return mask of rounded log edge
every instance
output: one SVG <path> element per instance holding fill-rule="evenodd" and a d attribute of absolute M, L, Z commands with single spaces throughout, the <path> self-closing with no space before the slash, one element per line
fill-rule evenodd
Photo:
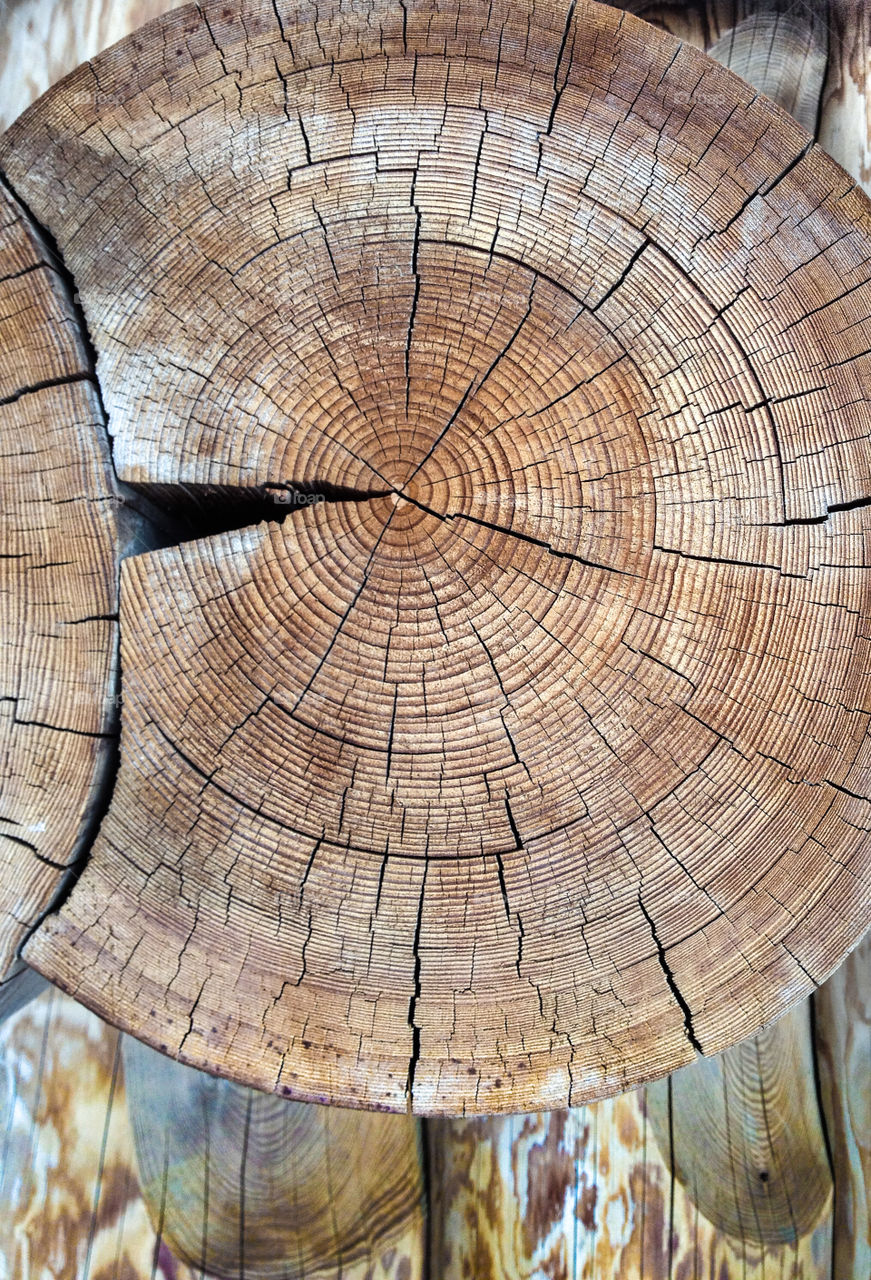
<path fill-rule="evenodd" d="M 428 1113 L 541 1110 L 621 1091 L 754 1033 L 823 982 L 869 921 L 867 594 L 868 439 L 856 428 L 871 392 L 871 364 L 859 336 L 871 306 L 871 219 L 866 198 L 787 116 L 702 55 L 628 16 L 592 4 L 503 6 L 297 7 L 250 0 L 174 11 L 66 78 L 0 138 L 0 168 L 58 240 L 88 317 L 119 477 L 175 511 L 195 509 L 203 534 L 124 561 L 121 592 L 122 744 L 113 800 L 79 884 L 27 944 L 26 961 L 112 1022 L 189 1063 L 296 1098 Z"/>

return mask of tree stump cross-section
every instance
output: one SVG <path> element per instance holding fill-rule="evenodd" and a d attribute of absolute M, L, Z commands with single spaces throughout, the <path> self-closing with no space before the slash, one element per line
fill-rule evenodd
<path fill-rule="evenodd" d="M 871 210 L 863 194 L 786 114 L 695 50 L 627 15 L 592 4 L 295 5 L 249 0 L 179 9 L 77 70 L 0 138 L 0 169 L 56 240 L 83 302 L 120 480 L 172 511 L 186 533 L 121 565 L 121 760 L 109 810 L 73 893 L 29 938 L 26 961 L 104 1016 L 186 1062 L 301 1099 L 442 1113 L 548 1109 L 623 1090 L 753 1033 L 822 982 L 861 935 L 869 919 L 868 576 Z"/>

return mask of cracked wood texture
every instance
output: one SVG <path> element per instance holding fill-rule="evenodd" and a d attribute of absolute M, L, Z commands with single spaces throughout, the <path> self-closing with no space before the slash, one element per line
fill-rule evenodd
<path fill-rule="evenodd" d="M 300 1105 L 265 1097 L 252 1099 L 247 1156 L 237 1087 L 203 1077 L 180 1089 L 190 1070 L 162 1059 L 160 1089 L 149 1088 L 148 1071 L 130 1065 L 131 1052 L 147 1062 L 149 1051 L 127 1041 L 120 1053 L 118 1033 L 65 996 L 52 990 L 0 1026 L 0 1273 L 8 1280 L 233 1280 L 271 1269 L 286 1280 L 310 1277 L 311 1245 L 282 1269 L 283 1248 L 271 1252 L 257 1236 L 258 1193 L 271 1161 L 257 1162 L 269 1143 L 281 1166 L 282 1132 L 262 1119 L 306 1111 Z M 727 1236 L 709 1223 L 671 1172 L 681 1150 L 677 1132 L 659 1146 L 642 1091 L 561 1113 L 425 1122 L 430 1169 L 429 1269 L 422 1265 L 412 1211 L 404 1250 L 384 1235 L 384 1248 L 374 1251 L 370 1280 L 628 1280 L 852 1280 L 866 1280 L 860 1263 L 831 1271 L 831 1215 L 825 1214 L 810 1232 L 778 1246 Z M 235 1177 L 246 1192 L 224 1202 L 231 1225 L 245 1214 L 247 1248 L 233 1250 L 225 1228 L 205 1237 L 205 1252 L 217 1270 L 202 1269 L 204 1208 L 226 1196 Z M 273 1214 L 272 1243 L 291 1242 L 299 1199 Z M 397 1118 L 331 1111 L 336 1124 L 395 1122 Z M 178 1231 L 192 1241 L 193 1265 L 178 1258 Z M 343 1258 L 332 1277 L 356 1277 L 355 1264 Z M 220 1118 L 230 1092 L 238 1104 L 228 1126 Z M 368 1226 L 374 1240 L 386 1220 L 377 1216 Z M 310 1169 L 318 1157 L 309 1144 L 302 1154 Z M 255 1169 L 251 1181 L 239 1177 L 242 1167 Z"/>
<path fill-rule="evenodd" d="M 0 652 L 0 1012 L 8 1011 L 33 991 L 33 981 L 16 956 L 21 945 L 64 888 L 75 865 L 90 847 L 103 808 L 116 748 L 117 712 L 114 703 L 118 625 L 117 563 L 119 534 L 108 441 L 88 350 L 82 341 L 76 306 L 52 248 L 6 185 L 0 182 L 0 428 L 3 499 L 0 508 L 0 607 L 4 634 Z"/>
<path fill-rule="evenodd" d="M 0 1271 L 3 1280 L 284 1280 L 422 1280 L 424 1236 L 415 1123 L 406 1117 L 312 1107 L 247 1091 L 180 1066 L 130 1040 L 57 991 L 51 990 L 0 1026 Z"/>
<path fill-rule="evenodd" d="M 0 46 L 0 130 L 4 130 L 42 93 L 81 63 L 166 11 L 181 4 L 183 0 L 18 0 L 0 0 L 0 26 L 3 36 Z"/>
<path fill-rule="evenodd" d="M 593 5 L 297 7 L 253 1 L 179 9 L 79 70 L 33 108 L 0 141 L 2 170 L 57 240 L 88 317 L 120 477 L 168 503 L 278 485 L 309 498 L 278 519 L 129 558 L 122 573 L 123 744 L 112 803 L 80 882 L 26 946 L 27 960 L 87 1004 L 182 1059 L 291 1096 L 433 1113 L 556 1106 L 620 1090 L 745 1037 L 822 982 L 868 924 L 867 555 L 869 357 L 862 331 L 871 306 L 871 222 L 865 197 L 787 116 L 702 55 L 627 15 Z"/>
<path fill-rule="evenodd" d="M 871 1058 L 861 992 L 867 980 L 867 941 L 851 955 L 816 997 L 819 1064 L 824 1078 L 831 1151 L 820 1115 L 809 1004 L 801 1004 L 772 1026 L 713 1059 L 705 1058 L 648 1087 L 639 1122 L 647 1138 L 642 1161 L 624 1139 L 639 1118 L 637 1098 L 618 1100 L 619 1133 L 605 1106 L 499 1122 L 432 1122 L 433 1263 L 443 1280 L 466 1275 L 628 1275 L 669 1276 L 782 1275 L 861 1280 L 871 1275 L 866 1203 L 868 1131 L 867 1100 Z M 669 15 L 675 35 L 709 41 L 709 51 L 725 61 L 737 58 L 756 87 L 794 111 L 798 102 L 816 120 L 823 80 L 817 57 L 809 70 L 804 51 L 824 44 L 820 11 L 785 14 L 767 9 L 743 15 L 731 6 L 736 29 L 717 30 L 722 7 L 682 9 Z M 614 1179 L 614 1162 L 622 1169 L 618 1198 L 602 1203 L 602 1165 Z M 665 1177 L 657 1184 L 657 1161 L 663 1160 Z M 836 1191 L 833 1220 L 831 1157 Z"/>

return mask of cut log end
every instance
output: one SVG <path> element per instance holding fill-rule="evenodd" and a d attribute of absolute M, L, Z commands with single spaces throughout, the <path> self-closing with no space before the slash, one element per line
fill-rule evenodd
<path fill-rule="evenodd" d="M 871 467 L 864 422 L 871 361 L 860 333 L 871 310 L 871 212 L 844 175 L 788 118 L 701 54 L 614 11 L 588 4 L 484 10 L 384 5 L 368 16 L 337 3 L 311 13 L 253 0 L 173 13 L 56 88 L 0 141 L 0 164 L 62 246 L 88 319 L 120 477 L 196 525 L 195 535 L 126 560 L 121 584 L 122 754 L 111 806 L 79 885 L 27 944 L 26 960 L 108 1018 L 183 1059 L 293 1097 L 429 1112 L 535 1110 L 619 1091 L 749 1035 L 823 980 L 868 922 L 867 529 Z"/>
<path fill-rule="evenodd" d="M 16 958 L 20 946 L 68 885 L 75 868 L 91 844 L 103 810 L 117 742 L 117 712 L 113 702 L 118 636 L 118 611 L 116 497 L 99 397 L 62 262 L 8 187 L 0 181 L 0 480 L 0 607 L 3 621 L 0 650 L 0 979 L 3 983 L 0 1011 L 13 1008 L 33 986 Z"/>

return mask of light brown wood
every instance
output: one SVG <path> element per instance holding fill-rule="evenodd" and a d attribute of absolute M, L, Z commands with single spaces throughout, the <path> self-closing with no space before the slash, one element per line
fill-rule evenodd
<path fill-rule="evenodd" d="M 871 934 L 866 937 L 814 999 L 817 1036 L 816 1042 L 825 1111 L 832 1150 L 835 1186 L 834 1247 L 834 1277 L 871 1277 L 871 1064 Z"/>
<path fill-rule="evenodd" d="M 816 1093 L 814 1055 L 809 1006 L 804 1004 L 764 1031 L 715 1058 L 697 1062 L 647 1087 L 647 1109 L 661 1151 L 673 1147 L 674 1171 L 704 1216 L 722 1231 L 741 1240 L 770 1245 L 794 1241 L 810 1232 L 832 1200 L 832 1178 Z"/>
<path fill-rule="evenodd" d="M 293 484 L 323 497 L 276 521 L 127 560 L 122 600 L 123 754 L 112 809 L 74 894 L 28 944 L 27 959 L 86 1002 L 181 1058 L 298 1097 L 435 1112 L 544 1106 L 609 1093 L 731 1044 L 799 999 L 828 974 L 868 922 L 864 529 L 871 477 L 862 420 L 871 225 L 866 201 L 787 118 L 695 51 L 611 11 L 590 7 L 446 11 L 294 12 L 251 0 L 241 19 L 229 4 L 179 11 L 53 89 L 0 143 L 1 165 L 56 234 L 85 303 L 122 478 L 175 501 L 183 486 Z"/>
<path fill-rule="evenodd" d="M 18 959 L 18 951 L 34 927 L 64 892 L 74 868 L 88 851 L 107 801 L 117 751 L 118 713 L 114 698 L 118 633 L 117 551 L 121 535 L 109 448 L 98 390 L 72 292 L 53 248 L 6 185 L 0 182 L 0 472 L 4 489 L 0 509 L 0 770 L 0 1015 L 9 1012 L 35 989 Z"/>
<path fill-rule="evenodd" d="M 59 993 L 52 990 L 6 1020 L 0 1029 L 0 1274 L 7 1280 L 196 1280 L 202 1277 L 175 1260 L 153 1229 L 139 1187 L 126 1096 L 118 1033 Z"/>
<path fill-rule="evenodd" d="M 660 1150 L 647 1117 L 643 1090 L 567 1112 L 459 1120 L 438 1119 L 427 1123 L 431 1156 L 431 1275 L 443 1280 L 702 1280 L 831 1280 L 831 1214 L 824 1212 L 816 1227 L 795 1239 L 774 1244 L 727 1236 L 707 1220 L 671 1170 L 674 1158 L 669 1140 Z"/>
<path fill-rule="evenodd" d="M 653 1152 L 645 1166 L 645 1177 L 641 1182 L 633 1171 L 638 1159 L 622 1164 L 620 1142 L 608 1138 L 609 1131 L 605 1113 L 615 1106 L 621 1113 L 621 1132 L 629 1131 L 623 1113 L 636 1105 L 631 1096 L 616 1104 L 604 1103 L 600 1107 L 585 1109 L 578 1114 L 593 1116 L 593 1137 L 588 1139 L 604 1157 L 602 1162 L 606 1171 L 592 1189 L 582 1184 L 580 1191 L 585 1194 L 585 1203 L 578 1206 L 595 1224 L 591 1233 L 589 1227 L 581 1236 L 587 1251 L 583 1253 L 589 1273 L 602 1278 L 609 1275 L 620 1278 L 674 1274 L 685 1276 L 729 1274 L 748 1278 L 792 1274 L 828 1276 L 827 1265 L 821 1261 L 826 1255 L 820 1243 L 820 1230 L 815 1233 L 813 1251 L 820 1268 L 813 1272 L 804 1270 L 812 1263 L 809 1241 L 799 1241 L 797 1254 L 790 1250 L 757 1249 L 736 1243 L 731 1245 L 709 1229 L 677 1184 L 672 1217 L 679 1225 L 673 1236 L 672 1249 L 668 1249 L 669 1187 L 667 1146 L 664 1164 L 651 1140 L 649 1150 Z M 544 1138 L 549 1117 L 526 1117 L 524 1123 L 527 1135 L 527 1149 L 533 1152 L 532 1168 L 542 1171 L 544 1151 L 557 1150 L 556 1167 L 561 1168 L 559 1149 L 551 1139 Z M 627 1204 L 636 1224 L 640 1218 L 644 1231 L 633 1230 L 631 1249 L 613 1248 L 622 1237 L 618 1231 L 609 1232 L 609 1224 L 619 1225 L 620 1213 Z M 853 1071 L 852 1099 L 862 1098 L 867 1089 L 861 1070 L 861 1058 L 853 1054 L 857 1069 Z M 842 1254 L 835 1275 L 864 1276 L 861 1259 L 852 1266 L 846 1254 Z M 461 1222 L 456 1211 L 452 1221 L 460 1227 L 455 1257 L 462 1256 L 467 1244 L 462 1232 L 472 1233 L 471 1221 Z M 549 1240 L 553 1259 L 568 1251 L 566 1243 L 556 1247 L 557 1232 L 552 1222 L 544 1240 Z M 483 1172 L 487 1160 L 485 1143 L 483 1156 L 474 1159 L 471 1149 L 468 1154 L 476 1177 Z M 598 1197 L 599 1213 L 589 1214 L 589 1201 Z M 151 1276 L 150 1254 L 146 1264 L 144 1252 L 142 1276 Z M 851 1090 L 847 1089 L 841 1097 L 841 1105 L 851 1105 Z M 15 14 L 36 8 L 31 4 L 17 4 Z M 71 69 L 81 58 L 72 55 L 63 71 Z M 864 1189 L 861 1177 L 854 1180 L 854 1193 L 857 1186 L 861 1198 Z M 842 974 L 841 969 L 824 989 L 837 985 Z M 577 1238 L 577 1229 L 571 1226 L 565 1239 Z M 847 1166 L 842 1166 L 841 1183 L 847 1185 Z M 539 1257 L 548 1255 L 546 1247 L 539 1241 Z M 638 1245 L 641 1234 L 645 1244 L 644 1254 Z M 11 42 L 7 69 L 12 59 L 13 46 Z M 460 1129 L 468 1133 L 474 1126 L 464 1125 Z M 545 1123 L 536 1129 L 533 1124 L 536 1119 Z M 643 1128 L 643 1111 L 636 1113 Z M 573 1132 L 571 1119 L 568 1125 L 568 1137 Z M 474 1209 L 475 1216 L 481 1213 L 480 1203 Z M 717 1261 L 726 1265 L 726 1271 L 721 1271 Z M 543 1143 L 536 1153 L 536 1139 Z M 115 5 L 113 18 L 122 6 Z M 43 1208 L 44 1221 L 47 1227 L 48 1217 Z M 633 1191 L 639 1195 L 637 1201 L 633 1201 Z M 688 22 L 691 12 L 684 9 Z M 621 1185 L 619 1179 L 625 1176 L 625 1183 Z M 504 1203 L 498 1212 L 505 1213 Z M 0 66 L 0 83 L 4 72 Z M 842 1230 L 847 1220 L 846 1216 L 842 1221 Z M 658 1218 L 654 1208 L 662 1212 Z M 523 1265 L 515 1259 L 515 1267 Z M 793 1273 L 793 1266 L 802 1268 Z M 605 1210 L 611 1205 L 606 1219 Z M 652 1267 L 662 1268 L 653 1273 Z M 865 1271 L 871 1271 L 866 1262 Z M 33 62 L 28 63 L 29 73 Z"/>
<path fill-rule="evenodd" d="M 868 1193 L 871 1186 L 871 1117 L 868 1110 L 871 1093 L 871 936 L 867 936 L 814 998 L 817 1033 L 817 1055 L 832 1151 L 835 1185 L 834 1244 L 833 1276 L 871 1276 L 871 1212 Z M 871 191 L 871 21 L 867 5 L 840 0 L 831 6 L 833 38 L 820 132 L 822 142 L 866 191 Z"/>
<path fill-rule="evenodd" d="M 664 1150 L 674 1137 L 675 1172 L 708 1219 L 739 1239 L 771 1243 L 796 1238 L 817 1219 L 831 1192 L 831 1180 L 815 1094 L 813 1052 L 807 1008 L 801 1008 L 757 1036 L 710 1061 L 701 1061 L 650 1087 L 647 1094 L 652 1124 Z M 692 5 L 679 9 L 646 10 L 678 35 L 691 40 L 787 110 L 811 133 L 816 130 L 830 36 L 824 6 L 766 4 L 764 0 L 742 16 L 735 4 Z"/>
<path fill-rule="evenodd" d="M 27 106 L 61 78 L 105 48 L 171 8 L 178 7 L 184 0 L 3 0 L 0 10 L 0 131 L 5 130 Z"/>
<path fill-rule="evenodd" d="M 246 1089 L 183 1066 L 125 1036 L 124 1066 L 141 1187 L 152 1217 L 175 1256 L 211 1275 L 256 1280 L 422 1280 L 424 1232 L 423 1180 L 416 1122 L 407 1117 L 336 1109 L 292 1102 Z"/>
<path fill-rule="evenodd" d="M 830 52 L 819 134 L 821 143 L 844 167 L 867 192 L 871 193 L 871 13 L 863 0 L 829 0 L 829 19 L 831 26 Z"/>

